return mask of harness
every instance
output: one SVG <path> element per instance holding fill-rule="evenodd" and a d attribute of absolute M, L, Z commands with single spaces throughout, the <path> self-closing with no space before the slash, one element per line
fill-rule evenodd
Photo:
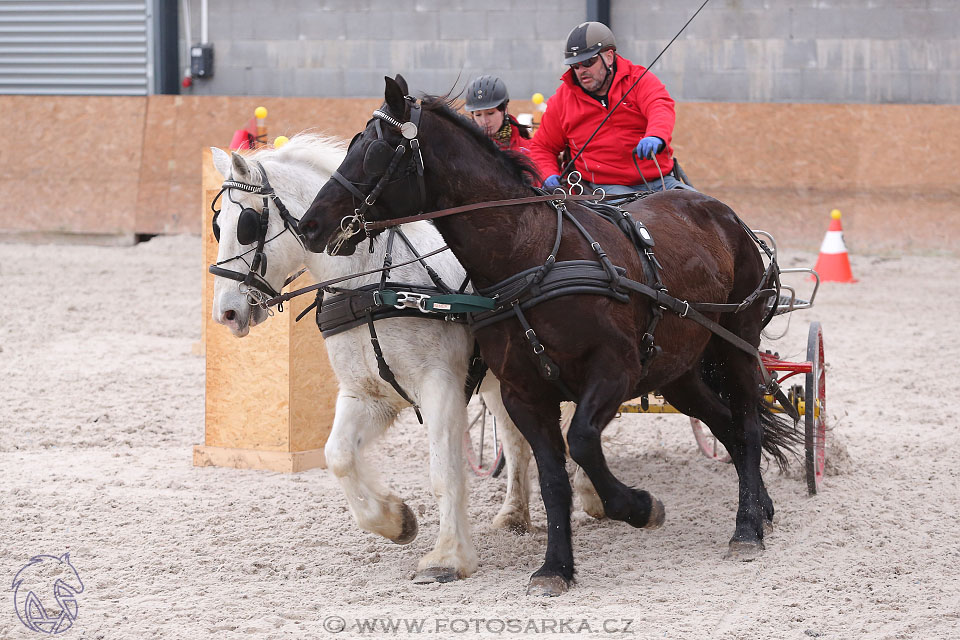
<path fill-rule="evenodd" d="M 403 123 L 379 110 L 373 112 L 378 138 L 368 148 L 364 158 L 365 171 L 376 163 L 370 156 L 385 158 L 384 151 L 372 152 L 376 145 L 390 146 L 384 141 L 380 121 L 386 122 L 401 132 L 405 142 L 397 146 L 384 172 L 370 193 L 364 196 L 355 185 L 337 172 L 333 176 L 363 203 L 341 221 L 341 231 L 333 252 L 348 238 L 362 232 L 369 238 L 373 232 L 416 220 L 432 219 L 478 209 L 548 201 L 557 213 L 557 227 L 554 245 L 543 264 L 515 275 L 477 293 L 495 303 L 492 309 L 468 312 L 468 322 L 476 330 L 515 316 L 522 327 L 543 378 L 554 383 L 565 397 L 573 401 L 578 400 L 562 381 L 560 369 L 550 357 L 523 312 L 536 305 L 559 296 L 578 294 L 596 294 L 627 303 L 630 293 L 639 293 L 650 301 L 651 319 L 641 339 L 641 361 L 646 366 L 661 350 L 654 343 L 654 331 L 665 310 L 692 320 L 756 359 L 767 390 L 778 398 L 786 411 L 797 420 L 796 412 L 764 365 L 757 348 L 707 317 L 703 313 L 738 313 L 769 297 L 774 297 L 773 305 L 764 319 L 764 325 L 775 314 L 780 287 L 779 270 L 774 252 L 737 217 L 738 222 L 768 256 L 769 263 L 756 289 L 740 303 L 700 303 L 681 300 L 670 295 L 658 275 L 662 268 L 654 254 L 654 241 L 648 230 L 625 210 L 605 204 L 592 209 L 618 228 L 632 241 L 642 262 L 645 283 L 626 278 L 626 270 L 613 264 L 601 246 L 566 208 L 566 200 L 600 200 L 604 194 L 583 195 L 550 194 L 534 188 L 538 196 L 468 205 L 423 214 L 424 200 L 422 196 L 416 215 L 389 220 L 368 221 L 365 214 L 373 209 L 386 184 L 402 179 L 390 180 L 408 150 L 415 151 L 416 171 L 423 195 L 423 163 L 419 144 L 416 140 L 421 107 L 408 95 L 412 121 Z M 591 246 L 596 259 L 556 262 L 562 236 L 564 220 L 572 224 Z M 267 304 L 274 304 L 306 290 L 302 290 L 273 299 Z"/>
<path fill-rule="evenodd" d="M 402 398 L 413 406 L 418 418 L 422 422 L 419 406 L 398 382 L 383 354 L 375 326 L 377 320 L 398 317 L 421 317 L 466 324 L 468 312 L 491 309 L 496 304 L 488 298 L 464 293 L 470 281 L 465 278 L 459 289 L 452 290 L 418 252 L 400 228 L 393 228 L 389 231 L 380 282 L 353 288 L 344 288 L 329 286 L 317 288 L 315 300 L 296 317 L 298 321 L 310 311 L 316 308 L 316 323 L 325 339 L 364 324 L 368 326 L 380 377 L 389 384 Z M 410 262 L 419 262 L 433 282 L 433 286 L 389 281 L 389 274 L 393 267 L 393 244 L 398 236 L 416 258 Z M 476 353 L 468 365 L 466 392 L 468 398 L 482 380 L 485 365 Z"/>
<path fill-rule="evenodd" d="M 264 279 L 267 267 L 267 260 L 264 250 L 265 245 L 289 230 L 303 247 L 303 241 L 298 230 L 298 220 L 291 215 L 270 184 L 265 170 L 260 163 L 255 161 L 255 165 L 260 175 L 261 184 L 257 185 L 240 182 L 230 178 L 223 182 L 220 190 L 210 205 L 214 214 L 211 225 L 218 244 L 220 240 L 220 228 L 218 221 L 220 210 L 216 206 L 219 199 L 225 192 L 232 203 L 240 205 L 232 197 L 229 190 L 236 189 L 250 193 L 263 195 L 261 211 L 246 207 L 242 208 L 237 224 L 237 240 L 243 245 L 256 245 L 252 249 L 209 266 L 208 270 L 211 274 L 236 281 L 241 291 L 252 306 L 262 306 L 264 299 L 277 297 L 279 293 Z M 269 203 L 272 199 L 284 225 L 284 229 L 269 239 L 266 238 L 269 222 Z M 240 259 L 248 268 L 246 273 L 219 266 Z M 281 289 L 301 275 L 305 269 L 286 279 Z M 244 256 L 252 252 L 254 257 L 248 262 Z"/>

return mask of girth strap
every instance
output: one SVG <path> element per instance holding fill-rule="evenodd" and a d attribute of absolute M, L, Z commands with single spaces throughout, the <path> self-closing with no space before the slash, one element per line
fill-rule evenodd
<path fill-rule="evenodd" d="M 539 360 L 539 370 L 541 377 L 555 384 L 567 400 L 574 402 L 578 401 L 576 397 L 569 389 L 561 379 L 559 366 L 545 354 L 545 349 L 521 310 L 520 305 L 514 302 L 512 307 L 524 331 L 524 335 L 532 347 L 533 353 Z"/>
<path fill-rule="evenodd" d="M 407 402 L 413 406 L 419 423 L 423 425 L 423 421 L 419 405 L 412 400 L 396 379 L 394 374 L 385 360 L 376 331 L 372 314 L 367 314 L 367 321 L 371 338 L 371 343 L 377 360 L 379 376 L 386 382 Z"/>

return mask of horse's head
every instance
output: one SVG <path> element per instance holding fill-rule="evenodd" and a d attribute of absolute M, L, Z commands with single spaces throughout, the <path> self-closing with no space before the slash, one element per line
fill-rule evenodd
<path fill-rule="evenodd" d="M 424 172 L 418 132 L 421 109 L 407 94 L 409 88 L 401 75 L 394 78 L 385 77 L 385 101 L 368 122 L 365 129 L 353 138 L 337 174 L 321 189 L 303 217 L 301 229 L 308 249 L 317 252 L 327 251 L 332 255 L 351 255 L 366 236 L 362 227 L 363 220 L 391 219 L 415 214 L 425 206 Z"/>
<path fill-rule="evenodd" d="M 221 194 L 220 209 L 214 219 L 214 231 L 219 243 L 217 263 L 209 269 L 215 276 L 213 320 L 227 326 L 236 337 L 246 336 L 251 327 L 265 320 L 269 316 L 261 302 L 277 295 L 285 283 L 285 279 L 303 263 L 306 253 L 297 235 L 297 220 L 322 182 L 328 178 L 331 167 L 325 174 L 319 166 L 316 171 L 299 170 L 283 159 L 304 152 L 308 142 L 315 146 L 319 141 L 313 138 L 298 142 L 296 136 L 280 150 L 268 150 L 247 157 L 213 148 L 214 164 L 225 180 Z M 336 159 L 342 158 L 342 148 L 328 144 L 329 149 L 337 152 Z M 265 165 L 270 167 L 269 177 Z"/>

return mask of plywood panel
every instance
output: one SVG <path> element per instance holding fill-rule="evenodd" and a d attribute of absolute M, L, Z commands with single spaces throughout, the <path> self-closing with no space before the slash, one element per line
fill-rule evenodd
<path fill-rule="evenodd" d="M 291 301 L 283 313 L 278 313 L 241 339 L 234 338 L 228 330 L 212 319 L 214 277 L 207 272 L 207 265 L 216 261 L 218 246 L 211 231 L 212 214 L 210 203 L 219 190 L 222 178 L 212 165 L 210 149 L 201 152 L 203 183 L 202 213 L 204 286 L 203 319 L 206 368 L 205 446 L 195 448 L 194 464 L 295 471 L 323 464 L 322 450 L 332 426 L 337 388 L 322 339 L 311 316 L 298 323 L 294 322 L 295 316 L 311 302 L 308 295 Z M 312 282 L 307 274 L 292 283 L 292 287 L 306 286 Z"/>
<path fill-rule="evenodd" d="M 146 97 L 78 97 L 0 96 L 0 113 L 4 114 L 7 132 L 0 150 L 0 191 L 3 195 L 3 205 L 0 209 L 0 232 L 48 232 L 109 234 L 132 233 L 138 187 Z"/>
<path fill-rule="evenodd" d="M 235 338 L 227 328 L 214 322 L 212 318 L 212 301 L 215 278 L 204 268 L 204 312 L 206 365 L 205 445 L 221 447 L 289 451 L 289 331 L 283 319 L 271 318 L 241 339 Z M 215 170 L 205 175 L 214 181 L 206 183 L 203 214 L 204 260 L 206 265 L 216 262 L 218 246 L 212 232 L 212 213 L 209 204 L 218 190 L 221 179 Z M 201 155 L 205 165 L 211 162 L 208 148 Z"/>
<path fill-rule="evenodd" d="M 960 183 L 955 176 L 960 146 L 960 106 L 724 103 L 680 103 L 674 141 L 676 150 L 696 187 L 729 203 L 752 225 L 773 231 L 784 246 L 815 249 L 822 238 L 830 208 L 841 208 L 848 240 L 859 251 L 958 251 L 954 238 L 960 236 Z M 0 209 L 0 232 L 129 233 L 200 233 L 200 220 L 194 213 L 202 178 L 199 150 L 208 146 L 224 146 L 261 103 L 269 109 L 268 138 L 312 129 L 347 138 L 360 129 L 380 99 L 261 98 L 216 96 L 161 96 L 118 98 L 0 96 L 0 108 L 27 135 L 12 135 L 0 149 L 0 185 L 7 204 Z M 513 101 L 514 112 L 530 111 L 527 101 Z"/>

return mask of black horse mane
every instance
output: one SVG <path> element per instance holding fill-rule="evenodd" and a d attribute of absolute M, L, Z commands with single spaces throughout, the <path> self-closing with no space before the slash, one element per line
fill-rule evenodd
<path fill-rule="evenodd" d="M 524 155 L 508 150 L 503 150 L 472 121 L 456 111 L 452 105 L 457 97 L 427 95 L 422 98 L 421 105 L 423 109 L 434 113 L 462 129 L 473 137 L 476 142 L 483 148 L 492 152 L 500 165 L 506 173 L 524 185 L 539 185 L 540 181 L 539 174 L 534 164 Z"/>

